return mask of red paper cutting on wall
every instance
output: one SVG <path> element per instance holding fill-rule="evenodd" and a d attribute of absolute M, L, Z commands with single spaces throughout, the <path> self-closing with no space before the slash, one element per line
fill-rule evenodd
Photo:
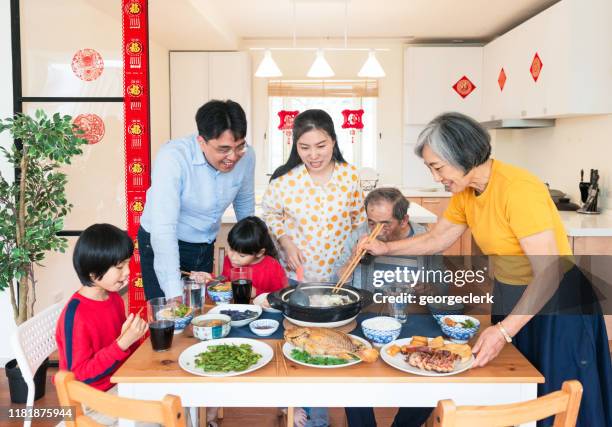
<path fill-rule="evenodd" d="M 105 126 L 103 121 L 98 115 L 94 114 L 80 114 L 73 120 L 73 124 L 75 125 L 84 132 L 82 138 L 86 139 L 90 145 L 96 144 L 101 141 L 105 133 Z"/>
<path fill-rule="evenodd" d="M 82 49 L 76 52 L 72 58 L 71 67 L 74 74 L 80 79 L 87 82 L 95 80 L 101 75 L 104 69 L 104 62 L 102 57 L 96 50 L 87 48 L 88 49 Z"/>
<path fill-rule="evenodd" d="M 502 91 L 503 91 L 507 78 L 504 68 L 502 67 L 499 74 L 498 79 L 498 84 L 501 92 Z"/>
<path fill-rule="evenodd" d="M 467 76 L 462 76 L 452 87 L 461 97 L 465 99 L 469 95 L 476 89 L 476 87 Z"/>
<path fill-rule="evenodd" d="M 357 138 L 361 136 L 361 132 L 363 128 L 363 119 L 364 109 L 354 110 L 345 109 L 342 112 L 344 120 L 342 126 L 343 129 L 350 129 L 351 141 L 353 143 L 355 143 Z"/>
<path fill-rule="evenodd" d="M 543 66 L 543 64 L 540 57 L 537 51 L 532 61 L 530 68 L 530 73 L 535 83 L 536 82 L 537 82 L 542 70 Z"/>
<path fill-rule="evenodd" d="M 130 263 L 130 274 L 128 299 L 130 312 L 135 312 L 146 303 L 142 283 L 139 250 L 136 237 L 145 203 L 146 193 L 150 183 L 150 136 L 149 113 L 148 44 L 147 0 L 122 0 L 123 54 L 124 124 L 126 194 L 127 232 L 135 243 L 134 255 Z"/>

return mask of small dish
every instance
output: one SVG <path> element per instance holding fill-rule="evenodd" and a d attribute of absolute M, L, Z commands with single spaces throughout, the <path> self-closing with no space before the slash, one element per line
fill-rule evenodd
<path fill-rule="evenodd" d="M 260 306 L 251 304 L 219 304 L 208 311 L 209 314 L 223 314 L 227 315 L 232 319 L 235 317 L 228 313 L 231 312 L 244 312 L 248 310 L 254 313 L 252 316 L 243 319 L 231 320 L 231 327 L 241 327 L 246 325 L 255 320 L 260 316 L 262 312 L 262 308 Z M 225 311 L 227 313 L 222 313 Z"/>
<path fill-rule="evenodd" d="M 231 327 L 231 319 L 229 316 L 221 314 L 204 314 L 196 317 L 192 320 L 193 330 L 193 336 L 201 340 L 208 340 L 222 338 L 229 334 Z M 210 321 L 218 321 L 216 325 L 206 326 L 202 324 Z"/>
<path fill-rule="evenodd" d="M 480 327 L 480 322 L 476 318 L 464 315 L 448 315 L 441 318 L 439 322 L 442 332 L 453 342 L 461 344 L 466 343 L 477 333 Z M 462 323 L 467 321 L 471 322 L 473 326 L 468 327 L 462 326 Z M 456 326 L 452 324 L 456 322 Z"/>
<path fill-rule="evenodd" d="M 360 324 L 365 337 L 372 342 L 373 346 L 382 346 L 397 339 L 401 332 L 401 323 L 392 317 L 384 316 L 377 316 L 365 320 Z"/>
<path fill-rule="evenodd" d="M 273 334 L 277 330 L 279 326 L 279 322 L 273 319 L 259 319 L 250 323 L 249 327 L 253 333 L 259 336 L 269 336 Z"/>
<path fill-rule="evenodd" d="M 187 312 L 181 317 L 177 317 L 169 311 L 173 308 L 166 308 L 166 309 L 159 311 L 157 315 L 158 319 L 172 319 L 174 322 L 174 334 L 178 334 L 182 333 L 185 328 L 189 325 L 193 318 L 193 311 L 191 308 L 187 308 Z"/>

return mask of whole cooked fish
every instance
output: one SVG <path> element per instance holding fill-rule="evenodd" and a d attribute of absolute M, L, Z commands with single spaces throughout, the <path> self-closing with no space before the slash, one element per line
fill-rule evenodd
<path fill-rule="evenodd" d="M 332 356 L 348 360 L 358 358 L 366 362 L 374 362 L 378 357 L 378 351 L 374 349 L 366 347 L 361 341 L 357 340 L 342 332 L 327 328 L 315 327 L 295 327 L 297 328 L 286 329 L 284 333 L 285 340 L 291 344 L 307 352 L 312 355 L 321 355 Z"/>

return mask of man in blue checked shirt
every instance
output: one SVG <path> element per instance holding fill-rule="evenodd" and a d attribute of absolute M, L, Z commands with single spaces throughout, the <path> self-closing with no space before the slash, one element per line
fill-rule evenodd
<path fill-rule="evenodd" d="M 151 186 L 147 192 L 146 203 L 138 233 L 138 239 L 145 296 L 147 300 L 158 297 L 173 298 L 182 295 L 182 285 L 180 271 L 195 271 L 212 272 L 215 240 L 220 228 L 221 218 L 228 206 L 232 203 L 238 220 L 254 214 L 254 182 L 255 154 L 245 141 L 247 126 L 245 112 L 239 104 L 230 100 L 224 101 L 212 100 L 200 107 L 195 116 L 198 134 L 170 141 L 161 147 L 153 165 Z"/>

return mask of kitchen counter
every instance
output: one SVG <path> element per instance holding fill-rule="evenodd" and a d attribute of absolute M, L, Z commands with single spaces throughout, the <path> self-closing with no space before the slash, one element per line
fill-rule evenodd
<path fill-rule="evenodd" d="M 399 186 L 391 184 L 378 184 L 376 188 L 387 187 L 394 187 L 399 189 L 405 197 L 441 197 L 448 198 L 452 196 L 452 193 L 447 191 L 440 187 L 432 187 L 434 186 L 428 188 L 424 187 L 407 187 Z"/>
<path fill-rule="evenodd" d="M 411 203 L 408 212 L 411 221 L 422 224 L 437 223 L 437 217 L 435 214 L 416 203 Z M 232 224 L 236 222 L 236 217 L 232 206 L 230 205 L 223 215 L 222 220 L 222 224 Z M 262 214 L 261 205 L 257 203 L 255 210 L 255 215 L 261 218 Z"/>
<path fill-rule="evenodd" d="M 612 210 L 606 210 L 598 215 L 587 215 L 569 211 L 560 211 L 561 218 L 566 230 L 568 236 L 573 237 L 608 237 L 612 236 Z"/>

